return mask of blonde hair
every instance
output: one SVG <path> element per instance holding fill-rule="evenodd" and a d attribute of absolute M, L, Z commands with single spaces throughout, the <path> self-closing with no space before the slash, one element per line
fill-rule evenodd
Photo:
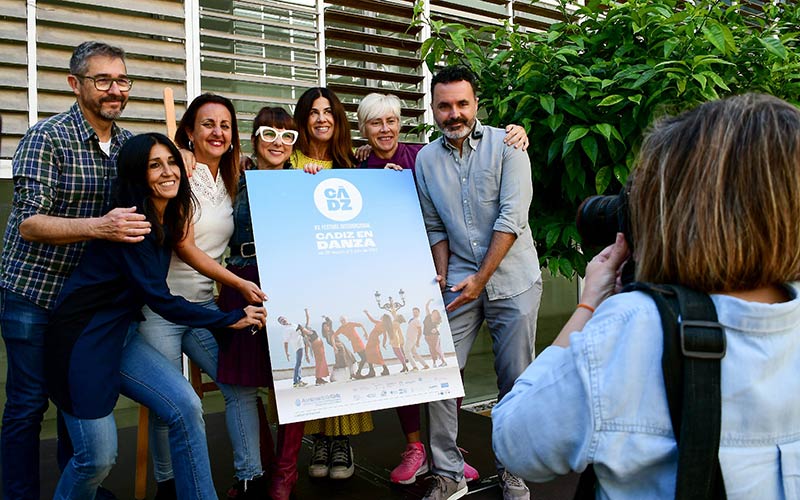
<path fill-rule="evenodd" d="M 643 142 L 633 175 L 630 197 L 631 218 L 638 280 L 659 283 L 677 283 L 705 292 L 727 292 L 748 290 L 798 279 L 800 275 L 800 111 L 784 101 L 768 95 L 746 94 L 707 103 L 674 118 L 665 119 L 655 124 Z"/>
<path fill-rule="evenodd" d="M 371 93 L 364 97 L 360 103 L 357 110 L 357 115 L 359 130 L 363 138 L 366 136 L 366 124 L 370 121 L 384 116 L 390 113 L 396 116 L 399 120 L 401 117 L 401 102 L 399 98 L 391 94 L 387 94 Z"/>

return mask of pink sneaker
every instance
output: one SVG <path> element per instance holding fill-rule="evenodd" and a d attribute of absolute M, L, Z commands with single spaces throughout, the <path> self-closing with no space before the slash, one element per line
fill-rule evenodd
<path fill-rule="evenodd" d="M 425 449 L 422 443 L 408 443 L 406 449 L 401 455 L 402 459 L 400 464 L 391 471 L 390 476 L 390 480 L 395 483 L 402 484 L 411 484 L 415 482 L 417 476 L 427 473 L 428 469 L 427 459 Z"/>
<path fill-rule="evenodd" d="M 478 480 L 480 476 L 478 471 L 473 467 L 468 464 L 469 463 L 464 462 L 464 477 L 467 483 L 476 480 Z"/>

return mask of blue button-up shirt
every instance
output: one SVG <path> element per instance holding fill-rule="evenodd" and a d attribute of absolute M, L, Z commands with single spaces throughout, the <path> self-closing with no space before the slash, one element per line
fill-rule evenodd
<path fill-rule="evenodd" d="M 468 276 L 477 272 L 486 254 L 495 231 L 516 234 L 516 240 L 486 285 L 486 292 L 490 300 L 512 297 L 529 289 L 540 277 L 539 264 L 528 221 L 528 213 L 532 198 L 531 164 L 526 153 L 503 143 L 506 131 L 476 122 L 476 126 L 463 144 L 461 153 L 442 137 L 424 147 L 417 156 L 415 171 L 421 206 L 431 247 L 444 240 L 448 240 L 450 255 L 448 263 L 447 286 L 453 286 Z"/>
<path fill-rule="evenodd" d="M 582 331 L 571 334 L 569 348 L 548 347 L 517 380 L 513 388 L 493 410 L 493 445 L 497 457 L 509 470 L 533 481 L 544 481 L 571 470 L 581 471 L 592 462 L 600 484 L 597 499 L 674 499 L 678 451 L 672 432 L 661 367 L 663 339 L 659 313 L 653 299 L 640 291 L 613 296 L 600 305 Z M 791 286 L 792 301 L 774 304 L 749 302 L 727 295 L 712 295 L 720 323 L 726 328 L 727 352 L 721 363 L 721 429 L 719 459 L 728 499 L 800 499 L 800 406 L 795 399 L 800 392 L 800 301 L 797 283 Z"/>

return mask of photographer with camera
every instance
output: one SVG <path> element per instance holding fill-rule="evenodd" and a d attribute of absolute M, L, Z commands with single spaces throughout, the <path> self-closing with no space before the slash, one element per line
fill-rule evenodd
<path fill-rule="evenodd" d="M 593 465 L 597 480 L 595 498 L 652 499 L 675 498 L 684 462 L 684 428 L 711 418 L 697 411 L 682 414 L 676 434 L 668 373 L 661 356 L 671 349 L 662 338 L 663 327 L 678 321 L 684 365 L 694 363 L 699 351 L 687 348 L 684 329 L 708 327 L 722 337 L 722 348 L 716 357 L 718 386 L 695 377 L 695 384 L 683 385 L 684 405 L 717 393 L 719 444 L 692 449 L 689 458 L 709 452 L 721 479 L 717 493 L 697 496 L 708 498 L 797 498 L 800 469 L 800 409 L 791 394 L 800 392 L 800 301 L 796 282 L 800 274 L 800 110 L 772 96 L 748 94 L 707 103 L 679 116 L 656 123 L 643 142 L 630 187 L 629 200 L 632 255 L 636 262 L 636 280 L 664 287 L 675 284 L 710 295 L 719 322 L 689 322 L 677 317 L 665 319 L 653 296 L 639 291 L 617 294 L 619 272 L 629 250 L 623 234 L 589 263 L 580 304 L 557 338 L 517 380 L 512 390 L 493 410 L 493 445 L 497 457 L 509 470 L 531 481 L 543 481 Z M 675 435 L 681 440 L 680 456 Z"/>

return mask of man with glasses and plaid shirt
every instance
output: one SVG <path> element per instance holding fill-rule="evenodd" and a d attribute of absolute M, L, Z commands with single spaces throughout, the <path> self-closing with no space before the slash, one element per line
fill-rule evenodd
<path fill-rule="evenodd" d="M 43 414 L 49 405 L 44 381 L 43 337 L 49 313 L 62 286 L 77 264 L 88 240 L 101 239 L 132 243 L 140 242 L 150 230 L 150 225 L 135 207 L 118 208 L 106 213 L 110 200 L 112 182 L 116 176 L 116 157 L 121 147 L 131 134 L 114 123 L 125 108 L 132 82 L 127 76 L 124 51 L 103 43 L 88 41 L 79 45 L 72 54 L 67 80 L 78 100 L 69 110 L 41 121 L 28 130 L 17 148 L 12 163 L 14 187 L 12 210 L 6 230 L 0 275 L 0 324 L 8 358 L 7 395 L 0 435 L 3 498 L 10 499 L 40 499 L 39 460 L 39 436 Z"/>

